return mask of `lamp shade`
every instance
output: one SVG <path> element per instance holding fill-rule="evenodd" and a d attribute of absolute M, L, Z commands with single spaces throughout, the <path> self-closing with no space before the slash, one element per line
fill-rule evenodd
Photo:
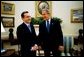
<path fill-rule="evenodd" d="M 2 24 L 2 21 L 1 23 L 1 32 L 5 32 L 5 30 Z"/>

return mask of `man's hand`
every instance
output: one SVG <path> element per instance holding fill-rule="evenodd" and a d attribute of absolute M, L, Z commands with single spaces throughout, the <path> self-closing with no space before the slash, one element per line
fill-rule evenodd
<path fill-rule="evenodd" d="M 39 48 L 38 47 L 36 43 L 35 45 L 31 47 L 31 51 L 35 51 Z"/>
<path fill-rule="evenodd" d="M 64 52 L 64 46 L 60 46 L 58 47 L 59 51 Z"/>

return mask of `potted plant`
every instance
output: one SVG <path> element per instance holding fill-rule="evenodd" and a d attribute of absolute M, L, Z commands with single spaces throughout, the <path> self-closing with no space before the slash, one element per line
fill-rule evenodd
<path fill-rule="evenodd" d="M 37 18 L 32 17 L 32 21 L 31 21 L 33 24 L 38 25 L 43 21 L 42 17 L 35 17 Z M 62 20 L 61 19 L 57 17 L 53 17 L 53 19 L 60 22 L 61 24 L 62 22 Z"/>

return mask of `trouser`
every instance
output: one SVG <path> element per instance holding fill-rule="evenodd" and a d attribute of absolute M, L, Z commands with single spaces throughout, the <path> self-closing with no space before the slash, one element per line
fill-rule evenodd
<path fill-rule="evenodd" d="M 58 49 L 58 45 L 57 47 L 53 46 L 55 47 L 51 46 L 53 47 L 49 46 L 51 47 L 47 47 L 43 49 L 44 51 L 44 55 L 47 56 L 51 56 L 51 51 L 52 53 L 52 55 L 55 56 L 60 56 L 61 54 L 61 53 Z"/>
<path fill-rule="evenodd" d="M 51 53 L 49 52 L 52 52 L 52 55 L 55 56 L 60 56 L 61 54 L 61 52 L 60 51 L 55 49 L 51 50 L 47 49 L 48 50 L 44 50 L 44 55 L 47 56 L 51 56 Z"/>
<path fill-rule="evenodd" d="M 36 56 L 36 51 L 21 51 L 21 56 Z"/>

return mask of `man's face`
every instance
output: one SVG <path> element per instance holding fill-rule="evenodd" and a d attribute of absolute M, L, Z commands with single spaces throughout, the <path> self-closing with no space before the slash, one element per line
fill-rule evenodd
<path fill-rule="evenodd" d="M 30 17 L 29 13 L 25 13 L 23 19 L 24 22 L 29 23 L 31 22 L 31 15 Z"/>
<path fill-rule="evenodd" d="M 42 11 L 42 16 L 44 20 L 45 20 L 49 19 L 49 15 L 46 11 Z"/>

